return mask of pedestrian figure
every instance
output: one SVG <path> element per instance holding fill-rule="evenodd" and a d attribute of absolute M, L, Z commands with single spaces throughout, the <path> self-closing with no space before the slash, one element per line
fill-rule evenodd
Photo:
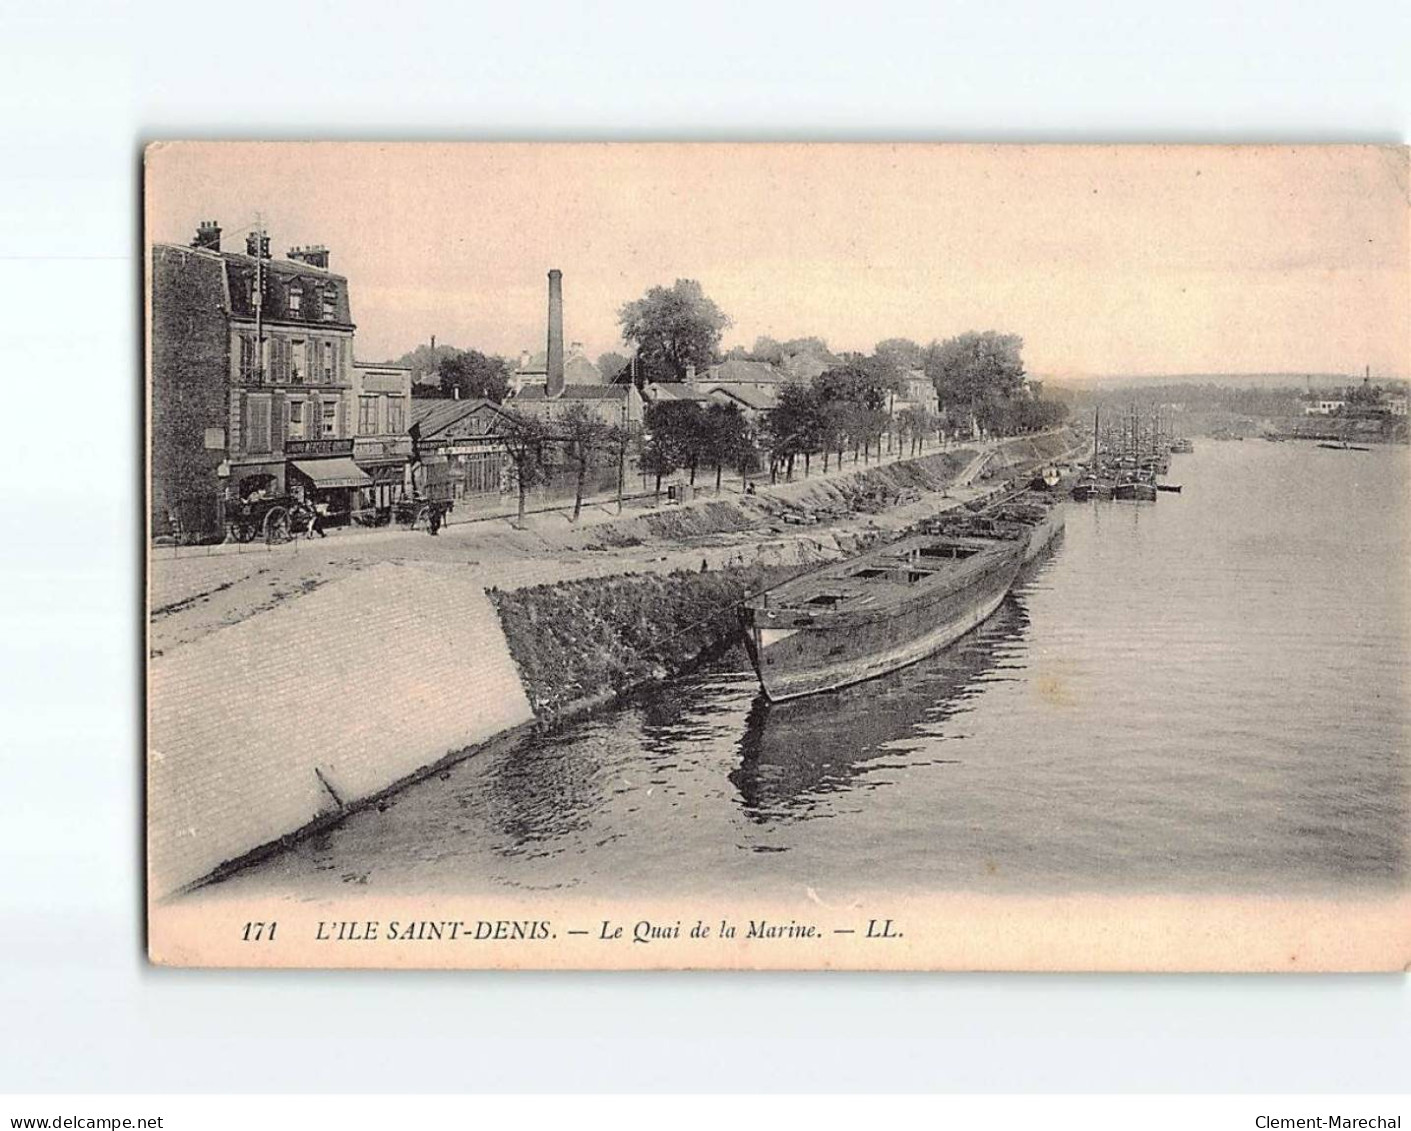
<path fill-rule="evenodd" d="M 305 504 L 308 509 L 309 519 L 309 535 L 310 540 L 316 532 L 320 538 L 325 538 L 326 534 L 322 526 L 322 516 L 318 504 L 306 500 Z"/>
<path fill-rule="evenodd" d="M 429 531 L 432 536 L 437 535 L 442 522 L 442 512 L 440 508 L 436 503 L 432 503 L 429 509 L 428 515 Z"/>

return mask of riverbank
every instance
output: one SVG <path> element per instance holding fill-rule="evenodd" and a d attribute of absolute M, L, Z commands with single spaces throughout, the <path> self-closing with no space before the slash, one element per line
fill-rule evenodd
<path fill-rule="evenodd" d="M 983 496 L 1002 478 L 1072 448 L 1072 437 L 1060 432 L 783 484 L 754 496 L 722 497 L 580 527 L 550 523 L 442 536 L 388 533 L 380 541 L 301 543 L 261 560 L 232 555 L 152 563 L 149 816 L 154 894 L 167 895 L 265 847 L 329 824 L 517 727 L 555 724 L 641 686 L 677 674 L 732 638 L 738 601 L 822 561 L 839 559 L 898 532 L 938 509 Z"/>
<path fill-rule="evenodd" d="M 324 586 L 382 562 L 426 562 L 470 569 L 485 588 L 513 589 L 559 581 L 636 572 L 670 573 L 682 569 L 717 569 L 810 556 L 813 544 L 870 529 L 903 527 L 930 503 L 916 504 L 932 493 L 950 491 L 962 500 L 973 496 L 986 473 L 1002 474 L 1025 461 L 1055 457 L 1072 444 L 1071 433 L 1061 432 L 927 454 L 921 457 L 764 487 L 755 495 L 702 495 L 686 506 L 664 506 L 616 515 L 597 507 L 575 526 L 562 512 L 532 516 L 521 530 L 507 520 L 459 525 L 432 537 L 421 531 L 338 532 L 325 540 L 302 540 L 256 552 L 154 558 L 149 565 L 149 656 L 162 657 L 216 632 L 298 600 Z"/>

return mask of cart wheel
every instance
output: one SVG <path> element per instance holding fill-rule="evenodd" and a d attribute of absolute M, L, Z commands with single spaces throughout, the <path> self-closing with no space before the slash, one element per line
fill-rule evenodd
<path fill-rule="evenodd" d="M 285 508 L 275 507 L 268 512 L 264 521 L 264 534 L 266 542 L 270 544 L 282 543 L 291 540 L 291 528 L 289 512 Z"/>
<path fill-rule="evenodd" d="M 429 508 L 424 504 L 417 507 L 414 512 L 410 525 L 411 529 L 426 529 L 429 525 Z"/>
<path fill-rule="evenodd" d="M 247 543 L 253 540 L 256 532 L 255 527 L 251 524 L 242 522 L 233 527 L 233 531 L 236 541 L 243 543 Z"/>

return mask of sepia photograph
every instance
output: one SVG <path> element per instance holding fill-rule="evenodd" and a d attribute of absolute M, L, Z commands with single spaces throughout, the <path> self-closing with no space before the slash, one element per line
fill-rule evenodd
<path fill-rule="evenodd" d="M 1402 971 L 1411 961 L 1411 513 L 1411 149 L 1389 145 L 1095 145 L 299 142 L 164 141 L 147 146 L 143 174 L 146 489 L 146 888 L 149 956 L 158 965 L 403 968 Z"/>

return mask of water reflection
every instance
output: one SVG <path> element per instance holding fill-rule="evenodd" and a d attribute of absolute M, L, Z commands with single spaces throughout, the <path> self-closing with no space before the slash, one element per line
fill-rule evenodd
<path fill-rule="evenodd" d="M 957 760 L 936 756 L 938 738 L 943 736 L 946 720 L 964 710 L 986 676 L 1003 668 L 1028 628 L 1029 618 L 1021 596 L 1012 591 L 989 621 L 948 648 L 900 671 L 827 694 L 772 704 L 761 693 L 752 706 L 738 748 L 740 764 L 729 776 L 748 818 L 759 823 L 809 817 L 828 793 L 891 785 L 889 781 L 861 779 L 875 770 L 945 764 Z"/>
<path fill-rule="evenodd" d="M 488 773 L 478 780 L 473 777 L 454 791 L 453 798 L 462 809 L 480 809 L 496 835 L 495 842 L 501 855 L 514 857 L 589 827 L 594 812 L 601 807 L 604 789 L 607 737 L 589 728 L 546 737 L 488 763 Z"/>

